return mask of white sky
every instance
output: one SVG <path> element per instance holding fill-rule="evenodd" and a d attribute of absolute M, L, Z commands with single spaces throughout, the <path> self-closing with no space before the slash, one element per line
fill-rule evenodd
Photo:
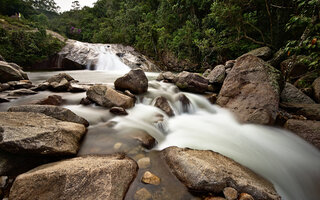
<path fill-rule="evenodd" d="M 71 9 L 71 5 L 74 0 L 54 0 L 57 4 L 57 5 L 61 7 L 62 8 L 58 11 L 61 12 L 67 11 Z M 80 4 L 81 7 L 87 6 L 92 7 L 93 5 L 97 0 L 78 0 Z"/>

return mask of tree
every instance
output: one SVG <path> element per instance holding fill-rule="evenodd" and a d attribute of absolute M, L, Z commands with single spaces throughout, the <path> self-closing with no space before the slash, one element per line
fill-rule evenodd
<path fill-rule="evenodd" d="M 81 7 L 79 1 L 73 1 L 71 6 L 72 8 L 72 10 L 80 10 Z"/>
<path fill-rule="evenodd" d="M 33 8 L 40 10 L 52 12 L 56 12 L 58 11 L 60 7 L 58 6 L 57 5 L 54 0 L 24 0 L 27 2 L 31 5 L 32 5 Z"/>

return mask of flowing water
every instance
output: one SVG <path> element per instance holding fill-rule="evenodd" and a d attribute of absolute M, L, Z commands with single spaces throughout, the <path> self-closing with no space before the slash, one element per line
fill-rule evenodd
<path fill-rule="evenodd" d="M 215 105 L 211 105 L 203 96 L 187 93 L 181 93 L 175 85 L 153 81 L 158 73 L 147 73 L 149 80 L 149 88 L 147 93 L 138 97 L 137 103 L 134 108 L 128 110 L 129 115 L 124 117 L 115 117 L 107 110 L 97 106 L 85 106 L 79 105 L 81 98 L 85 97 L 85 93 L 74 94 L 66 93 L 59 93 L 66 101 L 64 106 L 90 121 L 90 126 L 79 155 L 98 153 L 113 153 L 114 143 L 125 137 L 128 130 L 140 129 L 144 130 L 154 137 L 159 144 L 154 149 L 161 150 L 170 146 L 186 147 L 204 150 L 213 150 L 231 158 L 261 175 L 272 182 L 283 199 L 290 200 L 317 200 L 320 196 L 320 151 L 290 132 L 272 127 L 244 124 L 239 124 L 230 112 Z M 127 69 L 121 67 L 122 71 L 72 71 L 66 72 L 82 83 L 96 83 L 112 85 L 115 79 L 125 73 Z M 45 91 L 33 96 L 23 97 L 17 100 L 0 105 L 0 112 L 11 106 L 29 103 L 55 93 Z M 161 110 L 153 106 L 154 99 L 159 96 L 167 97 L 176 116 L 170 118 Z M 36 84 L 59 72 L 38 72 L 29 74 L 31 81 Z M 181 94 L 185 94 L 190 101 L 190 105 L 184 105 L 178 99 Z M 184 195 L 175 197 L 175 199 L 189 199 Z M 111 121 L 115 124 L 111 129 L 107 125 Z M 153 170 L 161 172 L 161 166 Z M 157 157 L 152 152 L 149 156 Z M 104 137 L 108 134 L 107 140 Z"/>

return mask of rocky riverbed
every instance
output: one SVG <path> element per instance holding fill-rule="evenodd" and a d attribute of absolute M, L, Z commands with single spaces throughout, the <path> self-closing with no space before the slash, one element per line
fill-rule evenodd
<path fill-rule="evenodd" d="M 32 83 L 18 65 L 0 61 L 0 75 L 1 79 L 0 90 L 0 109 L 0 172 L 1 178 L 0 197 L 12 199 L 131 199 L 139 200 L 156 199 L 200 199 L 213 200 L 282 199 L 274 186 L 264 174 L 259 174 L 231 159 L 211 150 L 199 150 L 177 147 L 167 147 L 162 150 L 156 150 L 158 144 L 166 143 L 166 135 L 170 133 L 170 126 L 166 126 L 168 120 L 194 112 L 194 106 L 209 108 L 208 112 L 218 112 L 206 105 L 215 103 L 230 110 L 238 122 L 274 126 L 283 126 L 316 147 L 307 146 L 312 155 L 319 156 L 320 127 L 319 96 L 319 77 L 313 81 L 311 95 L 307 95 L 302 89 L 281 79 L 281 72 L 262 59 L 270 58 L 268 48 L 262 48 L 247 54 L 237 59 L 215 67 L 204 74 L 185 72 L 177 74 L 166 72 L 159 74 L 157 80 L 162 82 L 149 81 L 143 69 L 134 69 L 122 76 L 117 77 L 112 84 L 78 81 L 67 73 L 59 73 L 42 82 Z M 197 103 L 190 93 L 196 93 L 207 98 L 206 102 Z M 305 188 L 310 190 L 309 200 L 315 198 L 316 194 L 312 188 Z M 314 173 L 315 180 L 320 177 L 319 170 Z M 131 128 L 122 126 L 124 120 Z M 70 97 L 76 97 L 70 106 Z M 156 109 L 156 112 L 149 113 L 148 109 Z M 81 106 L 81 112 L 73 108 Z M 151 107 L 140 107 L 146 103 Z M 301 199 L 300 195 L 290 199 Z M 140 109 L 138 115 L 135 109 Z"/>

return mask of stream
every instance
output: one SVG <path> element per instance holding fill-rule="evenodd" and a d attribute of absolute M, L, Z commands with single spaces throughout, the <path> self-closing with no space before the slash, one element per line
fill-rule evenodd
<path fill-rule="evenodd" d="M 201 95 L 180 92 L 175 85 L 155 81 L 158 73 L 146 73 L 149 80 L 149 88 L 147 93 L 137 97 L 137 104 L 131 109 L 127 110 L 129 115 L 122 117 L 111 115 L 108 110 L 95 105 L 85 106 L 79 104 L 81 98 L 86 97 L 85 93 L 56 93 L 45 91 L 32 96 L 26 96 L 0 105 L 0 111 L 6 111 L 10 106 L 27 104 L 54 94 L 62 96 L 65 101 L 63 107 L 67 108 L 88 120 L 90 124 L 88 131 L 78 155 L 101 154 L 117 153 L 114 147 L 117 143 L 121 144 L 121 149 L 136 160 L 146 155 L 150 157 L 153 171 L 162 175 L 163 184 L 168 195 L 167 198 L 163 197 L 163 191 L 154 191 L 155 193 L 159 192 L 159 199 L 190 199 L 193 197 L 180 182 L 175 179 L 163 168 L 164 164 L 158 157 L 157 151 L 152 151 L 136 148 L 137 144 L 126 138 L 126 134 L 133 130 L 144 130 L 154 137 L 158 143 L 153 150 L 161 150 L 170 146 L 186 147 L 203 150 L 213 150 L 231 158 L 254 171 L 272 182 L 283 199 L 288 200 L 318 200 L 320 195 L 320 152 L 315 148 L 295 135 L 284 130 L 272 127 L 244 124 L 239 124 L 230 112 L 216 105 L 212 105 Z M 81 83 L 90 84 L 96 83 L 112 85 L 115 80 L 127 71 L 95 71 L 83 70 L 81 71 L 70 71 L 66 72 Z M 170 118 L 161 110 L 153 106 L 154 99 L 159 96 L 166 97 L 174 111 L 175 116 Z M 28 74 L 31 80 L 35 85 L 60 72 L 33 72 Z M 126 199 L 131 199 L 135 189 L 140 187 L 141 183 L 136 179 L 129 190 Z M 182 93 L 191 101 L 190 105 L 183 105 L 178 99 Z M 139 171 L 139 177 L 143 171 Z M 111 120 L 113 125 L 109 126 Z M 160 121 L 159 116 L 163 116 Z"/>

